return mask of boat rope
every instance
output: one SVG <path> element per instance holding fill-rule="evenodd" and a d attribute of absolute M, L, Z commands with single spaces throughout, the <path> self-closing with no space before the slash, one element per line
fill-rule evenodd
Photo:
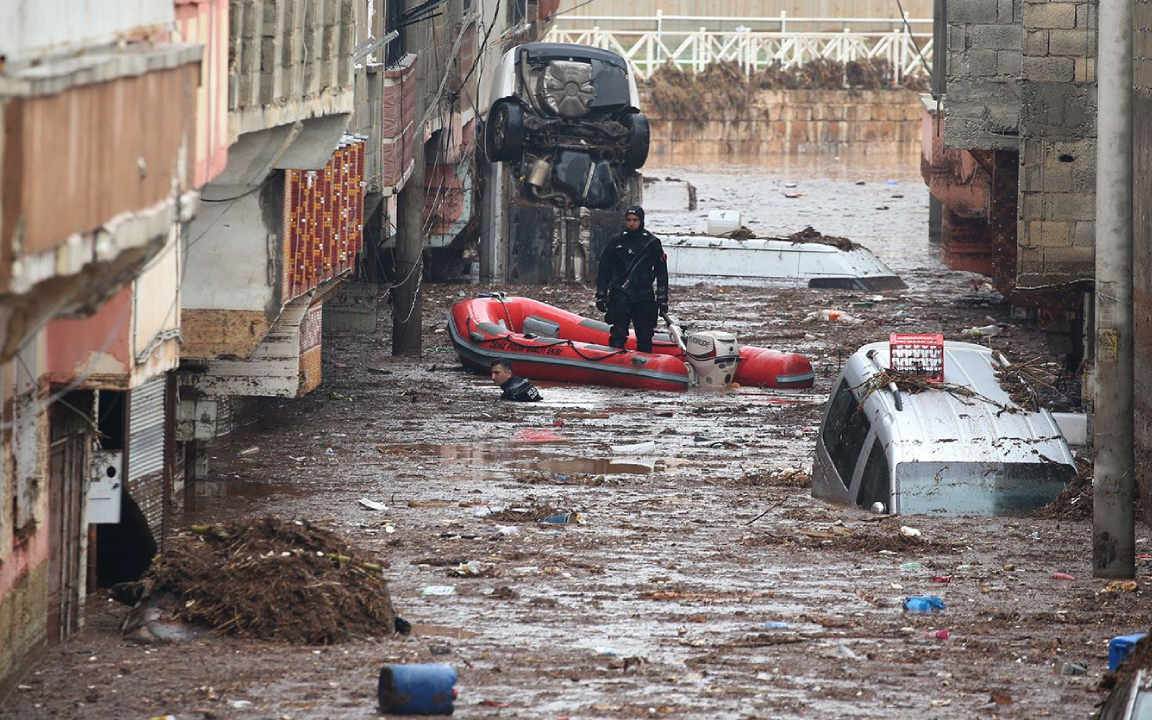
<path fill-rule="evenodd" d="M 501 305 L 504 311 L 505 317 L 507 321 L 509 328 L 515 325 L 511 319 L 509 310 L 506 303 L 505 304 L 504 296 L 502 293 L 495 296 Z"/>
<path fill-rule="evenodd" d="M 628 353 L 627 349 L 617 349 L 613 352 L 598 357 L 587 355 L 570 339 L 558 338 L 547 346 L 551 347 L 558 345 L 566 345 L 583 359 L 597 362 Z M 523 348 L 538 348 L 539 344 L 528 343 L 517 340 L 510 331 L 506 334 L 472 341 L 479 343 L 489 343 L 499 340 L 503 340 Z M 467 337 L 471 339 L 472 327 L 472 319 L 470 315 L 466 319 L 468 333 Z"/>

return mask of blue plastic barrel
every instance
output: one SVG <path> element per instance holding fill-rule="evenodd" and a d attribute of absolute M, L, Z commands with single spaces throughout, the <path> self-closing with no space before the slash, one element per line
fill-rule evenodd
<path fill-rule="evenodd" d="M 1145 637 L 1146 633 L 1139 633 L 1130 635 L 1113 637 L 1109 643 L 1109 670 L 1114 672 L 1133 649 L 1139 640 Z"/>
<path fill-rule="evenodd" d="M 385 665 L 381 671 L 377 688 L 381 713 L 416 715 L 450 715 L 454 712 L 455 685 L 457 678 L 456 671 L 450 666 L 442 664 L 413 664 L 409 665 Z"/>

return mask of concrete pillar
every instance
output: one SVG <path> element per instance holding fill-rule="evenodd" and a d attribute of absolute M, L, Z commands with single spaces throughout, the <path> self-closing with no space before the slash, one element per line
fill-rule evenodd
<path fill-rule="evenodd" d="M 419 356 L 422 350 L 422 305 L 420 290 L 423 271 L 423 213 L 425 186 L 424 118 L 426 99 L 426 79 L 417 82 L 414 116 L 417 122 L 413 142 L 413 170 L 398 198 L 398 229 L 395 266 L 396 279 L 392 292 L 393 324 L 392 355 Z M 412 23 L 402 30 L 407 51 L 427 55 L 431 49 L 426 46 L 427 27 L 424 23 Z M 425 57 L 420 57 L 417 73 L 434 72 L 434 65 Z"/>
<path fill-rule="evenodd" d="M 1094 469 L 1093 574 L 1100 578 L 1134 578 L 1133 338 L 1132 121 L 1132 47 L 1133 10 L 1130 0 L 1100 0 L 1098 40 L 1098 139 L 1097 153 L 1095 298 L 1094 435 Z"/>

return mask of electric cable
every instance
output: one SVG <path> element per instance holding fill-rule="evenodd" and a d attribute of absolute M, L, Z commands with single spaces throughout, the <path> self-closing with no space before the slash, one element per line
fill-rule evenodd
<path fill-rule="evenodd" d="M 902 0 L 896 0 L 897 4 L 903 24 L 909 38 L 916 50 L 921 62 L 923 68 L 927 71 L 929 67 L 917 41 L 908 22 L 907 15 L 904 11 L 902 4 Z"/>

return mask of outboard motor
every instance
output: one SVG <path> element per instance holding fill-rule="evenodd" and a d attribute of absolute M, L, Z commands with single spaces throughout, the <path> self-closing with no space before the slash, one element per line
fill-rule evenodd
<path fill-rule="evenodd" d="M 739 345 L 734 334 L 723 331 L 705 331 L 688 334 L 685 339 L 685 350 L 690 364 L 695 369 L 699 387 L 710 389 L 722 389 L 730 387 L 735 377 L 739 356 Z"/>
<path fill-rule="evenodd" d="M 667 323 L 670 336 L 686 355 L 691 385 L 713 389 L 722 389 L 730 387 L 735 377 L 739 359 L 740 347 L 734 334 L 722 331 L 695 332 L 685 336 L 677 320 L 665 314 L 664 319 Z"/>

